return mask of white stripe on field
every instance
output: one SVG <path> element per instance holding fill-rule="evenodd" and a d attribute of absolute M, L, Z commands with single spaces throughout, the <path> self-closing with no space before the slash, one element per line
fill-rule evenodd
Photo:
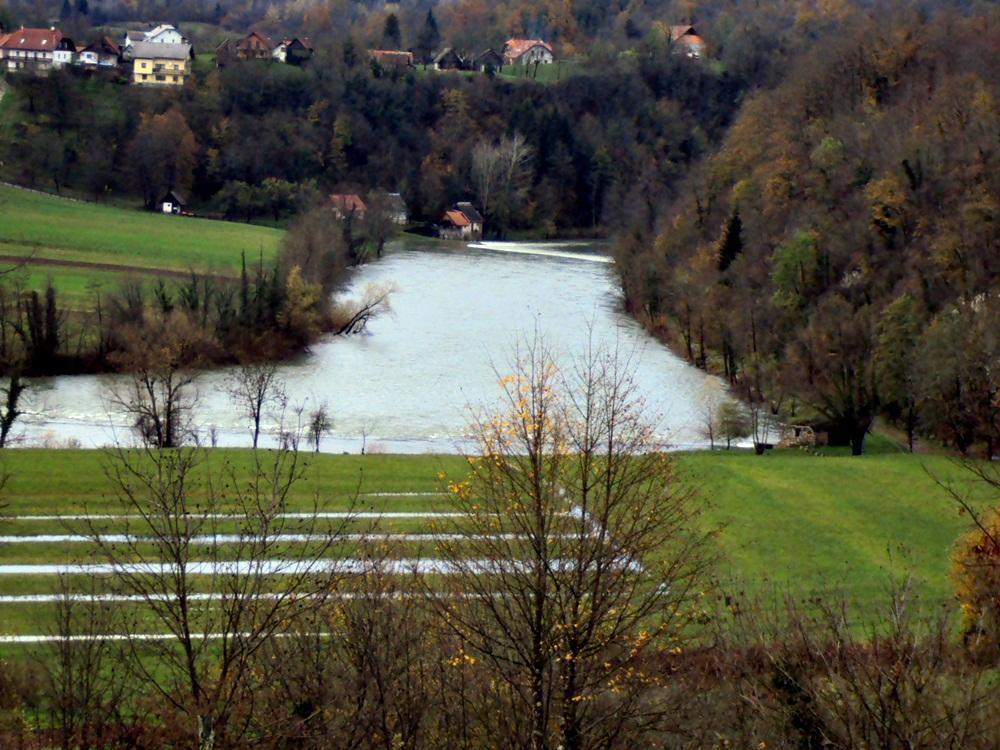
<path fill-rule="evenodd" d="M 62 602 L 85 603 L 143 603 L 149 601 L 174 601 L 175 595 L 161 592 L 147 595 L 103 593 L 95 594 L 79 593 L 0 595 L 0 604 L 41 604 Z M 320 594 L 300 594 L 293 597 L 281 592 L 263 592 L 256 595 L 254 599 L 273 600 L 284 597 L 302 600 L 321 598 L 345 600 L 376 598 L 388 598 L 396 600 L 415 598 L 426 598 L 429 594 L 399 591 L 374 594 L 351 592 L 333 592 Z M 203 592 L 188 594 L 189 601 L 221 601 L 230 595 L 214 592 Z M 447 598 L 472 598 L 486 596 L 481 594 L 464 594 L 452 592 L 445 595 L 434 593 L 435 597 L 447 596 Z M 488 596 L 505 596 L 501 594 L 491 594 Z"/>
<path fill-rule="evenodd" d="M 442 511 L 359 512 L 344 511 L 342 512 L 294 512 L 277 514 L 277 518 L 292 519 L 371 519 L 459 517 L 468 515 L 460 512 Z M 5 517 L 6 521 L 56 521 L 143 520 L 143 516 L 136 514 L 56 514 L 52 515 L 21 515 Z M 223 513 L 203 514 L 191 513 L 191 517 L 199 519 L 226 520 L 237 520 L 245 517 L 238 514 L 227 514 Z"/>
<path fill-rule="evenodd" d="M 473 535 L 457 533 L 375 533 L 368 534 L 359 533 L 343 534 L 277 534 L 269 536 L 267 541 L 305 542 L 328 541 L 362 542 L 367 541 L 395 542 L 448 541 L 494 541 L 509 540 L 513 541 L 529 539 L 526 534 L 516 534 Z M 95 542 L 93 537 L 81 534 L 42 534 L 38 535 L 12 535 L 0 536 L 0 544 L 54 544 Z M 195 544 L 234 544 L 258 540 L 254 535 L 226 534 L 192 536 L 187 542 Z M 101 542 L 111 544 L 136 543 L 150 543 L 158 541 L 156 537 L 139 535 L 111 534 L 101 534 L 97 537 Z M 557 535 L 562 539 L 567 535 Z"/>
<path fill-rule="evenodd" d="M 165 641 L 176 640 L 177 636 L 173 634 L 152 634 L 136 634 L 130 635 L 114 634 L 74 635 L 67 636 L 55 635 L 0 635 L 0 644 L 20 644 L 66 642 L 128 641 Z M 211 633 L 207 634 L 193 634 L 194 640 L 218 640 L 227 636 L 222 633 Z M 295 637 L 299 634 L 276 633 L 269 637 L 280 638 Z M 246 633 L 240 634 L 227 634 L 231 638 L 251 638 L 254 634 Z M 327 637 L 328 633 L 314 633 L 307 635 Z"/>
<path fill-rule="evenodd" d="M 529 570 L 529 563 L 512 560 L 473 559 L 456 562 L 441 559 L 405 558 L 378 561 L 351 558 L 345 559 L 304 560 L 222 561 L 200 561 L 188 563 L 186 569 L 188 575 L 304 575 L 330 573 L 346 575 L 357 574 L 378 570 L 390 574 L 452 575 L 458 572 L 480 575 Z M 123 574 L 146 575 L 175 575 L 179 569 L 172 563 L 83 563 L 79 564 L 0 564 L 0 576 L 61 575 L 108 575 Z M 571 570 L 576 563 L 569 559 L 554 559 L 547 563 L 552 570 Z M 636 561 L 621 560 L 622 566 L 634 570 L 642 570 Z"/>

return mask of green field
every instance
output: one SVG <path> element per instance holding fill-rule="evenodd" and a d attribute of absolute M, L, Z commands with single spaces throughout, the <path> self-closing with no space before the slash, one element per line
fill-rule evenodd
<path fill-rule="evenodd" d="M 963 480 L 959 470 L 945 457 L 884 452 L 858 458 L 830 453 L 819 455 L 796 451 L 778 451 L 760 458 L 744 451 L 687 453 L 677 456 L 685 485 L 698 491 L 705 529 L 718 529 L 716 574 L 723 593 L 790 594 L 797 597 L 846 595 L 863 612 L 874 612 L 884 600 L 891 576 L 912 575 L 925 602 L 948 605 L 950 597 L 949 569 L 952 545 L 968 525 L 932 477 Z M 324 511 L 405 512 L 424 514 L 450 510 L 439 475 L 461 476 L 466 464 L 455 456 L 322 456 L 310 456 L 309 477 L 296 488 L 292 509 L 309 509 L 316 498 Z M 83 522 L 22 518 L 31 515 L 63 515 L 120 511 L 101 470 L 109 456 L 100 451 L 4 451 L 2 468 L 11 475 L 6 494 L 9 505 L 0 535 L 80 534 Z M 9 542 L 0 547 L 0 564 L 67 563 L 88 561 L 88 543 L 25 542 Z M 0 634 L 45 632 L 52 605 L 4 602 L 0 604 Z M 385 534 L 432 533 L 451 522 L 420 515 L 404 519 L 354 520 L 350 532 L 376 529 Z M 56 580 L 49 575 L 0 576 L 0 595 L 51 594 Z M 249 465 L 250 451 L 211 451 L 209 462 L 230 461 L 238 472 Z M 409 541 L 399 546 L 398 555 L 434 557 L 434 543 Z M 110 533 L 124 530 L 119 521 L 104 521 L 100 527 Z M 349 554 L 351 541 L 340 549 Z"/>
<path fill-rule="evenodd" d="M 79 300 L 88 294 L 90 285 L 114 283 L 125 273 L 182 273 L 192 269 L 222 275 L 237 275 L 243 252 L 251 263 L 263 254 L 265 261 L 273 257 L 283 234 L 280 230 L 244 224 L 165 215 L 66 199 L 0 185 L 0 254 L 9 266 L 11 258 L 27 258 L 27 284 L 32 287 L 43 286 L 51 275 L 59 291 L 72 300 Z"/>

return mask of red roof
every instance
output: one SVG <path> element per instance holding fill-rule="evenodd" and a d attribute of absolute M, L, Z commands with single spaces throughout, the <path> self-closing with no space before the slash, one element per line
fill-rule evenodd
<path fill-rule="evenodd" d="M 44 51 L 57 49 L 64 36 L 61 31 L 53 29 L 29 28 L 24 28 L 10 32 L 3 44 L 3 49 L 14 50 L 26 50 L 35 51 L 40 50 Z"/>
<path fill-rule="evenodd" d="M 456 227 L 463 227 L 470 226 L 470 221 L 461 211 L 455 210 L 449 210 L 445 212 L 444 220 Z"/>
<path fill-rule="evenodd" d="M 336 209 L 344 213 L 356 212 L 357 213 L 363 213 L 366 209 L 366 205 L 362 198 L 356 194 L 332 194 L 329 199 L 330 204 Z"/>
<path fill-rule="evenodd" d="M 532 48 L 536 46 L 541 46 L 546 49 L 549 53 L 553 53 L 552 47 L 546 41 L 535 39 L 509 39 L 506 43 L 504 49 L 506 55 L 511 59 L 515 59 L 520 57 Z"/>

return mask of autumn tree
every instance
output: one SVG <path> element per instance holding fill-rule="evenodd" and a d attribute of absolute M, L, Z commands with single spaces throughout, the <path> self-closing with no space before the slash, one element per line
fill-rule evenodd
<path fill-rule="evenodd" d="M 196 368 L 201 358 L 204 336 L 184 313 L 178 311 L 144 327 L 132 327 L 122 332 L 122 349 L 112 356 L 113 364 L 126 374 L 111 384 L 108 392 L 110 404 L 124 413 L 142 444 L 156 448 L 175 448 L 189 441 L 195 432 L 193 423 L 197 401 Z"/>
<path fill-rule="evenodd" d="M 150 209 L 154 208 L 157 200 L 169 189 L 186 190 L 190 187 L 198 155 L 198 143 L 179 108 L 172 108 L 162 114 L 146 114 L 128 148 L 128 163 L 134 185 L 143 197 L 146 207 Z"/>
<path fill-rule="evenodd" d="M 922 323 L 917 306 L 912 297 L 904 293 L 890 304 L 882 313 L 879 321 L 875 359 L 877 383 L 882 407 L 888 411 L 890 417 L 903 425 L 906 432 L 909 451 L 913 452 L 915 435 L 918 419 L 918 365 L 917 361 Z"/>
<path fill-rule="evenodd" d="M 505 745 L 524 749 L 643 746 L 647 733 L 671 720 L 671 701 L 647 700 L 664 675 L 639 667 L 641 660 L 681 647 L 706 563 L 704 534 L 696 529 L 690 493 L 677 484 L 672 462 L 645 421 L 627 361 L 612 352 L 596 352 L 561 373 L 546 346 L 536 339 L 518 349 L 511 374 L 500 378 L 502 407 L 479 415 L 472 428 L 478 452 L 469 458 L 469 477 L 457 477 L 451 486 L 452 502 L 462 518 L 438 549 L 451 574 L 442 583 L 449 595 L 439 597 L 436 583 L 428 600 L 482 675 L 489 678 L 490 705 L 501 705 L 477 717 L 488 735 Z M 509 714 L 521 717 L 516 723 L 503 720 Z"/>

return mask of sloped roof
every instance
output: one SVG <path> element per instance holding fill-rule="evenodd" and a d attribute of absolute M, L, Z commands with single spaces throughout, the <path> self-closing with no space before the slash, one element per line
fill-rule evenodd
<path fill-rule="evenodd" d="M 177 204 L 183 206 L 187 205 L 187 204 L 183 197 L 174 189 L 171 189 L 161 198 L 160 203 L 168 202 Z"/>
<path fill-rule="evenodd" d="M 182 60 L 190 58 L 191 54 L 191 45 L 186 43 L 175 44 L 171 43 L 141 42 L 137 42 L 132 45 L 132 55 L 136 58 L 159 59 L 171 59 Z"/>
<path fill-rule="evenodd" d="M 146 32 L 139 30 L 126 30 L 126 38 L 133 42 L 140 42 L 145 41 Z"/>
<path fill-rule="evenodd" d="M 537 39 L 516 39 L 512 38 L 505 43 L 504 50 L 505 54 L 512 58 L 516 58 L 520 57 L 534 47 L 541 46 L 546 49 L 549 53 L 553 53 L 553 48 L 547 42 Z"/>
<path fill-rule="evenodd" d="M 469 220 L 472 224 L 481 224 L 485 221 L 482 216 L 471 202 L 458 202 L 456 205 L 457 209 L 463 213 Z"/>
<path fill-rule="evenodd" d="M 24 28 L 10 32 L 2 48 L 10 50 L 40 50 L 44 51 L 57 49 L 60 42 L 65 38 L 63 33 L 56 29 L 30 28 Z"/>
<path fill-rule="evenodd" d="M 385 50 L 375 49 L 369 51 L 369 56 L 380 64 L 410 66 L 414 65 L 414 57 L 413 52 L 396 50 Z"/>
<path fill-rule="evenodd" d="M 170 24 L 161 24 L 144 33 L 145 40 L 149 40 L 162 33 L 168 31 L 172 31 L 180 33 L 176 27 Z"/>
<path fill-rule="evenodd" d="M 692 25 L 675 25 L 670 27 L 671 39 L 674 41 L 681 41 L 690 44 L 704 44 L 703 40 Z"/>
<path fill-rule="evenodd" d="M 99 54 L 116 55 L 120 54 L 120 47 L 105 35 L 97 40 L 92 42 L 85 47 L 83 51 L 88 51 L 95 52 Z"/>
<path fill-rule="evenodd" d="M 446 47 L 432 59 L 434 63 L 440 63 L 448 57 L 453 55 L 457 60 L 461 62 L 463 58 L 457 52 L 453 47 Z"/>
<path fill-rule="evenodd" d="M 328 202 L 335 208 L 345 213 L 352 212 L 356 212 L 360 213 L 366 211 L 366 205 L 363 199 L 357 194 L 331 194 Z"/>
<path fill-rule="evenodd" d="M 255 51 L 270 51 L 274 49 L 276 45 L 267 37 L 256 31 L 252 31 L 246 36 L 239 40 L 236 45 L 237 49 Z"/>
<path fill-rule="evenodd" d="M 400 193 L 388 193 L 387 203 L 390 209 L 398 213 L 404 213 L 408 210 L 405 201 Z"/>
<path fill-rule="evenodd" d="M 463 227 L 470 226 L 471 223 L 467 217 L 459 210 L 449 210 L 445 212 L 444 221 L 451 224 L 456 227 Z"/>

